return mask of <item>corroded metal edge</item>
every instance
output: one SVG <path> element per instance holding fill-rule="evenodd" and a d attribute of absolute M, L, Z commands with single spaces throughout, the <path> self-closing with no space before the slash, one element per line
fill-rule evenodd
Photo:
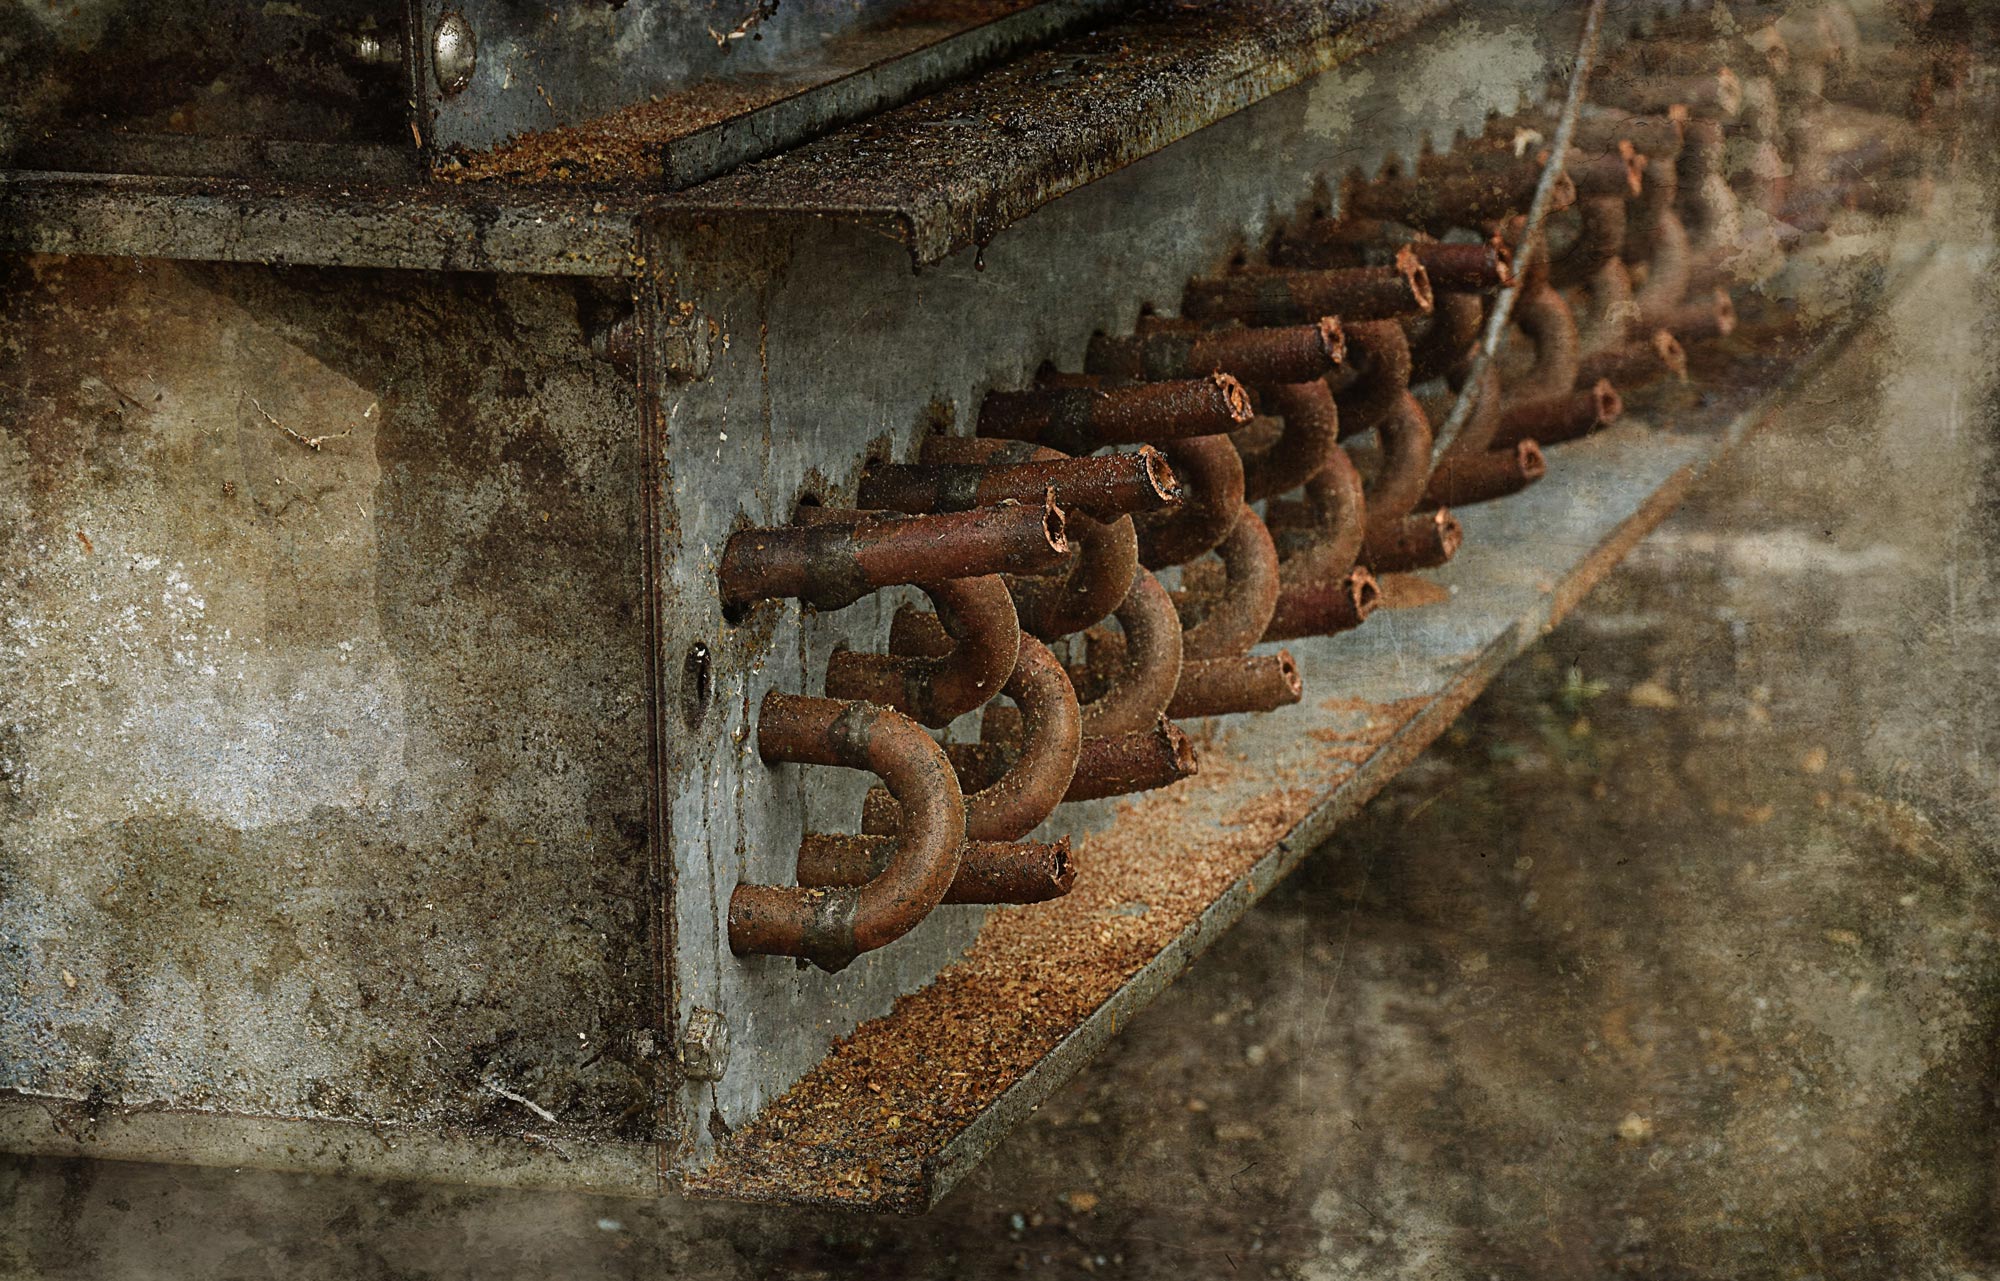
<path fill-rule="evenodd" d="M 608 1194 L 653 1198 L 673 1197 L 660 1175 L 659 1144 L 566 1139 L 555 1126 L 545 1135 L 510 1137 L 345 1122 L 158 1110 L 110 1111 L 83 1122 L 75 1117 L 76 1102 L 0 1091 L 0 1150 L 37 1156 L 148 1161 L 158 1163 L 252 1168 L 527 1189 L 574 1190 L 580 1185 Z"/>
<path fill-rule="evenodd" d="M 674 197 L 671 206 L 693 213 L 768 213 L 838 217 L 885 230 L 906 243 L 919 266 L 984 241 L 1034 210 L 1261 100 L 1402 36 L 1454 7 L 1452 0 L 1219 0 L 1203 5 L 1156 3 L 1087 35 L 1042 48 L 995 70 L 763 162 L 754 163 Z"/>
<path fill-rule="evenodd" d="M 680 192 L 639 185 L 586 189 L 523 186 L 184 178 L 31 170 L 0 172 L 0 251 L 583 276 L 635 276 L 643 271 L 635 230 L 645 220 L 669 214 L 836 218 L 876 229 L 904 241 L 920 265 L 983 241 L 1040 207 L 1259 101 L 1397 39 L 1456 6 L 1456 0 L 1221 0 L 1209 6 L 1156 2 L 1128 17 L 1022 56 L 950 87 Z"/>
<path fill-rule="evenodd" d="M 1560 622 L 1591 589 L 1679 504 L 1698 481 L 1730 458 L 1737 446 L 1781 412 L 1800 388 L 1841 356 L 1864 325 L 1913 279 L 1931 253 L 1927 250 L 1898 265 L 1891 280 L 1785 370 L 1783 377 L 1736 414 L 1697 426 L 1699 446 L 1689 461 L 1671 470 L 1561 576 L 1539 592 L 1535 607 L 1519 616 L 1470 656 L 1464 665 L 1351 773 L 1345 776 L 1187 926 L 967 1124 L 922 1158 L 919 1188 L 891 1188 L 875 1199 L 831 1195 L 817 1187 L 731 1189 L 726 1171 L 710 1169 L 701 1180 L 684 1182 L 681 1192 L 692 1199 L 720 1198 L 909 1214 L 930 1210 L 1015 1127 L 1035 1111 L 1266 894 L 1452 723 L 1502 668 Z M 1668 433 L 1659 450 L 1688 453 L 1688 435 Z M 1561 484 L 1555 471 L 1544 485 Z"/>
<path fill-rule="evenodd" d="M 231 179 L 150 177 L 45 171 L 0 172 L 0 252 L 143 257 L 186 260 L 609 277 L 635 275 L 644 267 L 635 247 L 645 202 L 586 191 L 487 191 L 422 183 L 376 186 L 327 182 L 256 182 Z"/>

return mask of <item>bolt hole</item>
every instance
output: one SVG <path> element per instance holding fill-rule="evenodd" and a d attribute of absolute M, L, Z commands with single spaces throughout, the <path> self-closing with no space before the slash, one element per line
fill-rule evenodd
<path fill-rule="evenodd" d="M 690 729 L 698 728 L 705 717 L 712 695 L 712 667 L 710 649 L 705 643 L 698 642 L 688 648 L 683 665 L 682 699 L 684 719 Z"/>

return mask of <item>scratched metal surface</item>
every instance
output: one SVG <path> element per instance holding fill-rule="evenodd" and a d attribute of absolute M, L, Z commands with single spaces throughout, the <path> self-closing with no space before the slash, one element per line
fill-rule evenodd
<path fill-rule="evenodd" d="M 47 1106 L 7 1126 L 9 1146 L 30 1145 L 36 1126 L 80 1133 L 129 1109 L 387 1126 L 330 1162 L 373 1170 L 416 1128 L 495 1141 L 446 1165 L 476 1179 L 574 1143 L 645 1144 L 657 1138 L 654 1079 L 663 1060 L 647 844 L 636 399 L 629 380 L 587 353 L 580 315 L 617 301 L 548 281 L 182 267 L 142 260 L 37 259 L 9 261 L 0 344 L 0 1091 Z M 287 1160 L 251 1142 L 216 1142 L 193 1160 Z M 556 1116 L 547 1123 L 503 1089 Z"/>

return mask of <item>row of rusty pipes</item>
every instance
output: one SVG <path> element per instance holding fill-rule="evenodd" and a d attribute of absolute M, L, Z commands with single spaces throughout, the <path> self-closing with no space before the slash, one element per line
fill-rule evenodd
<path fill-rule="evenodd" d="M 1482 135 L 1341 192 L 1340 212 L 1285 229 L 1255 264 L 1189 281 L 1178 317 L 1144 316 L 1132 335 L 1095 337 L 1078 374 L 1045 373 L 1032 388 L 988 394 L 972 437 L 929 436 L 915 461 L 868 469 L 852 509 L 802 508 L 793 525 L 740 531 L 723 552 L 717 579 L 731 617 L 784 597 L 833 611 L 887 587 L 914 586 L 931 606 L 897 613 L 885 653 L 836 652 L 819 696 L 770 692 L 761 705 L 756 740 L 763 760 L 862 769 L 877 776 L 856 835 L 807 834 L 793 886 L 739 884 L 729 904 L 729 939 L 736 954 L 798 956 L 832 972 L 909 931 L 940 904 L 1032 903 L 1067 893 L 1076 873 L 1069 843 L 1027 840 L 1058 804 L 1162 788 L 1197 771 L 1196 749 L 1176 721 L 1297 704 L 1304 682 L 1290 653 L 1257 646 L 1360 627 L 1381 600 L 1382 577 L 1444 565 L 1464 538 L 1452 509 L 1517 494 L 1547 474 L 1547 448 L 1597 432 L 1621 416 L 1625 392 L 1689 379 L 1689 349 L 1733 337 L 1737 291 L 1846 208 L 1892 213 L 1923 193 L 1897 145 L 1954 85 L 1948 67 L 1900 66 L 1911 88 L 1900 101 L 1860 77 L 1858 40 L 1836 19 L 1723 33 L 1688 15 L 1603 60 L 1563 161 L 1550 223 L 1528 232 L 1521 217 L 1546 163 L 1553 108 L 1491 119 Z M 1515 290 L 1510 344 L 1473 389 L 1473 413 L 1445 450 L 1434 449 L 1433 424 L 1463 386 L 1488 308 L 1500 290 Z M 1886 146 L 1834 157 L 1816 152 L 1820 112 L 1843 92 L 1878 110 Z M 983 707 L 979 741 L 940 743 L 930 732 Z M 1512 268 L 1525 234 L 1540 238 L 1523 274 Z"/>

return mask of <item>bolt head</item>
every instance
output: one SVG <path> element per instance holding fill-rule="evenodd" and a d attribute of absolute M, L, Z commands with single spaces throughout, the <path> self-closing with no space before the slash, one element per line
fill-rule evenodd
<path fill-rule="evenodd" d="M 470 23 L 460 11 L 452 10 L 441 16 L 433 33 L 431 45 L 431 66 L 440 93 L 448 97 L 459 93 L 470 84 L 476 65 L 476 42 Z"/>
<path fill-rule="evenodd" d="M 717 1081 L 723 1078 L 729 1054 L 729 1032 L 721 1014 L 711 1009 L 696 1007 L 690 1013 L 682 1032 L 678 1053 L 678 1058 L 684 1074 L 690 1080 Z"/>

